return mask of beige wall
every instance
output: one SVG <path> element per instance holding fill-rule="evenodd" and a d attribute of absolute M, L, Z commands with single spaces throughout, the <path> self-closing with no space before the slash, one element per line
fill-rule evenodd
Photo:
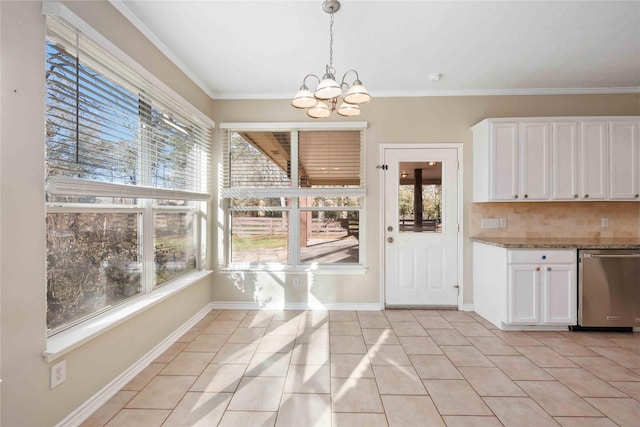
<path fill-rule="evenodd" d="M 351 120 L 368 122 L 366 146 L 367 198 L 365 215 L 366 227 L 366 275 L 340 276 L 342 275 L 302 276 L 300 288 L 292 288 L 290 276 L 285 274 L 274 277 L 267 274 L 247 277 L 218 274 L 214 288 L 214 301 L 302 303 L 318 299 L 324 303 L 380 303 L 381 220 L 379 171 L 375 167 L 380 161 L 380 144 L 460 142 L 464 144 L 464 199 L 463 213 L 464 245 L 463 288 L 465 304 L 472 304 L 471 247 L 469 239 L 471 235 L 472 175 L 472 134 L 470 127 L 483 119 L 492 117 L 574 116 L 619 115 L 640 115 L 639 94 L 620 95 L 517 96 L 440 97 L 420 98 L 376 98 L 362 107 L 362 115 Z M 213 112 L 216 122 L 277 122 L 310 121 L 303 112 L 290 107 L 289 100 L 216 100 Z M 215 142 L 218 163 L 220 158 L 221 136 L 218 132 Z M 313 280 L 313 285 L 305 289 L 304 280 Z M 334 118 L 329 120 L 346 121 Z"/>
<path fill-rule="evenodd" d="M 67 363 L 67 382 L 50 391 L 50 365 L 44 361 L 42 354 L 46 347 L 46 272 L 44 214 L 44 58 L 45 22 L 40 1 L 15 2 L 1 1 L 0 6 L 1 55 L 0 138 L 0 235 L 2 239 L 0 258 L 0 289 L 1 385 L 1 425 L 6 426 L 54 426 L 157 345 L 211 301 L 211 278 L 201 281 L 116 327 L 64 356 Z M 210 99 L 165 59 L 106 2 L 74 3 L 68 4 L 78 14 L 128 51 L 132 57 L 141 59 L 150 70 L 195 105 L 206 111 L 211 107 Z"/>

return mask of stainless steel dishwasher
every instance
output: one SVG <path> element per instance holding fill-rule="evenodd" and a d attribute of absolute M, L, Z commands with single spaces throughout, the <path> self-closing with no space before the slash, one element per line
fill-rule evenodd
<path fill-rule="evenodd" d="M 615 250 L 579 250 L 578 293 L 578 326 L 584 328 L 609 328 L 617 330 L 628 330 L 634 327 L 640 327 L 640 250 Z"/>

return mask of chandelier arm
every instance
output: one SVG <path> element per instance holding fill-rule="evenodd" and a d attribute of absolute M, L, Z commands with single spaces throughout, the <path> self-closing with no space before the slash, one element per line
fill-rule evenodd
<path fill-rule="evenodd" d="M 314 77 L 320 84 L 321 79 L 316 75 L 312 73 L 310 73 L 305 76 L 303 80 L 303 87 L 307 88 L 306 83 L 307 78 L 312 77 Z"/>
<path fill-rule="evenodd" d="M 358 72 L 354 69 L 350 69 L 345 72 L 342 78 L 341 87 L 343 83 L 344 84 L 347 84 L 348 88 L 349 86 L 345 81 L 346 78 L 349 73 L 351 72 L 355 73 L 356 77 L 356 81 L 359 81 L 359 77 Z"/>

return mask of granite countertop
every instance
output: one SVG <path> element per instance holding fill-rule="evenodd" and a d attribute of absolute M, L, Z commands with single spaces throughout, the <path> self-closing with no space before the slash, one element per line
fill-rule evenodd
<path fill-rule="evenodd" d="M 640 249 L 640 238 L 573 238 L 569 237 L 565 238 L 549 238 L 511 237 L 472 237 L 471 241 L 506 248 L 532 248 L 553 249 L 553 248 L 562 249 Z"/>

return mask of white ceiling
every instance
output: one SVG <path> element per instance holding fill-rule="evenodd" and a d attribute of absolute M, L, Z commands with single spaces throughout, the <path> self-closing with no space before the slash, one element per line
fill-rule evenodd
<path fill-rule="evenodd" d="M 455 95 L 640 92 L 640 1 L 367 1 L 343 0 L 341 9 L 334 16 L 334 65 L 338 79 L 347 69 L 357 69 L 361 80 L 374 97 Z M 225 99 L 291 98 L 307 73 L 322 74 L 329 59 L 329 15 L 321 10 L 322 0 L 260 1 L 152 1 L 112 0 L 112 4 L 119 10 L 213 98 Z M 430 73 L 442 73 L 441 81 L 432 82 L 427 78 Z"/>

